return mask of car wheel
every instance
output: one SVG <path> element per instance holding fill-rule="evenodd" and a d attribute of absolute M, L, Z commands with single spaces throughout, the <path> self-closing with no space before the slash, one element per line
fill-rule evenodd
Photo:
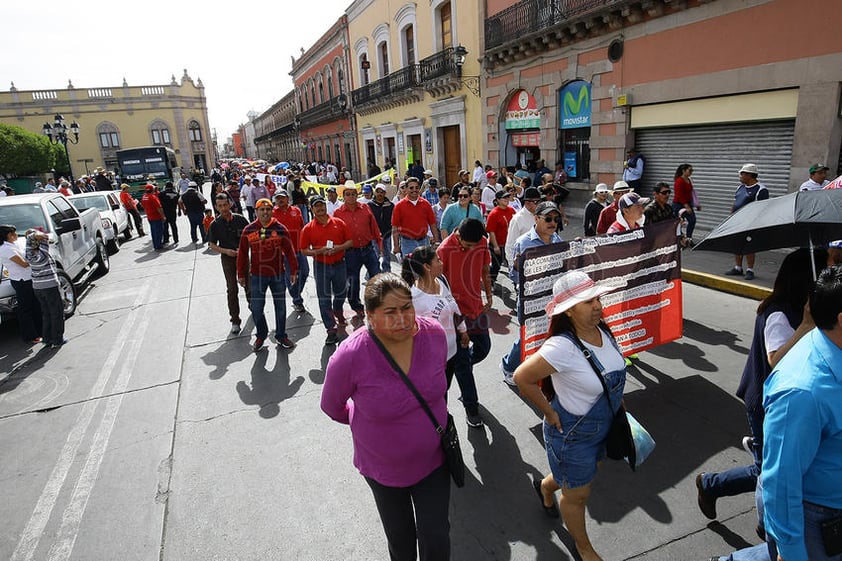
<path fill-rule="evenodd" d="M 77 303 L 75 287 L 67 274 L 63 271 L 58 271 L 59 289 L 61 295 L 64 308 L 64 316 L 67 317 L 71 316 L 75 311 Z"/>
<path fill-rule="evenodd" d="M 98 265 L 97 276 L 102 276 L 108 273 L 110 269 L 110 262 L 108 252 L 105 244 L 101 237 L 96 238 L 97 253 L 95 261 Z"/>

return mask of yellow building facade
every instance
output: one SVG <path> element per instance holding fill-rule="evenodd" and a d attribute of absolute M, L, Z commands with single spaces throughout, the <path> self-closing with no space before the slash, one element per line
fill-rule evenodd
<path fill-rule="evenodd" d="M 194 82 L 185 70 L 180 82 L 173 75 L 169 84 L 163 85 L 129 86 L 125 81 L 118 87 L 75 88 L 70 82 L 65 89 L 45 90 L 18 90 L 13 86 L 8 92 L 0 92 L 0 122 L 21 127 L 39 135 L 45 123 L 53 124 L 55 115 L 62 115 L 67 125 L 76 122 L 80 130 L 78 144 L 67 144 L 72 174 L 75 178 L 92 172 L 100 166 L 113 171 L 117 166 L 116 150 L 153 145 L 167 146 L 175 151 L 178 164 L 185 169 L 204 169 L 208 173 L 216 162 L 215 147 L 210 132 L 204 87 L 200 79 Z"/>
<path fill-rule="evenodd" d="M 472 169 L 474 160 L 482 160 L 484 127 L 481 119 L 480 40 L 481 4 L 476 0 L 435 0 L 419 3 L 396 0 L 356 0 L 348 7 L 349 61 L 352 88 L 351 107 L 356 116 L 360 163 L 365 171 L 370 161 L 382 169 L 387 162 L 392 162 L 400 176 L 417 160 L 446 186 L 456 183 L 459 169 Z"/>

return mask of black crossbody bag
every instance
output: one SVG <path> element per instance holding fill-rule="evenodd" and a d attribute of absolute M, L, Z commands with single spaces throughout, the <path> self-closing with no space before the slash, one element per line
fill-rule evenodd
<path fill-rule="evenodd" d="M 400 376 L 402 380 L 411 391 L 431 421 L 436 432 L 441 437 L 441 446 L 445 456 L 447 467 L 456 486 L 463 487 L 465 480 L 465 466 L 458 435 L 452 415 L 448 412 L 447 419 L 447 425 L 443 428 L 437 420 L 426 402 L 417 389 L 371 329 L 368 329 L 369 334 L 391 366 Z"/>
<path fill-rule="evenodd" d="M 613 419 L 606 441 L 606 453 L 609 458 L 616 460 L 626 459 L 632 471 L 636 471 L 636 450 L 625 407 L 621 404 Z M 572 339 L 583 353 L 600 381 L 609 409 L 611 405 L 608 389 L 600 369 L 595 362 L 591 352 L 586 348 L 578 337 L 573 335 Z"/>

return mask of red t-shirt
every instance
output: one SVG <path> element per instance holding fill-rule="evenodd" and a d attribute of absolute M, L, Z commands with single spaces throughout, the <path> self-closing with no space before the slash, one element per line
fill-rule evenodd
<path fill-rule="evenodd" d="M 299 241 L 300 233 L 304 225 L 303 219 L 300 210 L 294 206 L 290 205 L 283 211 L 277 207 L 273 207 L 272 217 L 287 228 L 295 251 L 299 252 Z"/>
<path fill-rule="evenodd" d="M 127 210 L 131 210 L 136 209 L 137 203 L 128 191 L 121 191 L 119 196 L 122 204 Z"/>
<path fill-rule="evenodd" d="M 605 234 L 615 220 L 618 210 L 617 202 L 615 201 L 601 211 L 597 224 L 596 230 L 597 234 Z"/>
<path fill-rule="evenodd" d="M 375 240 L 378 246 L 382 248 L 382 238 L 379 228 L 373 215 L 367 204 L 357 204 L 354 211 L 344 204 L 334 211 L 334 217 L 342 220 L 347 226 L 350 232 L 352 240 L 352 247 L 357 248 L 361 248 L 369 246 Z"/>
<path fill-rule="evenodd" d="M 340 219 L 329 216 L 327 221 L 324 225 L 314 219 L 307 223 L 302 230 L 300 236 L 299 248 L 320 249 L 326 246 L 329 240 L 333 242 L 334 247 L 342 244 L 351 239 L 351 234 L 345 222 Z M 331 255 L 322 254 L 313 256 L 314 260 L 326 264 L 331 264 L 336 263 L 342 260 L 344 256 L 344 251 L 339 251 Z"/>
<path fill-rule="evenodd" d="M 165 219 L 160 201 L 157 195 L 152 192 L 146 192 L 141 199 L 141 203 L 146 214 L 148 220 L 163 220 Z"/>
<path fill-rule="evenodd" d="M 673 189 L 673 202 L 684 205 L 690 205 L 692 201 L 692 186 L 691 182 L 682 177 L 675 178 Z"/>
<path fill-rule="evenodd" d="M 475 319 L 483 312 L 483 304 L 482 295 L 484 290 L 483 279 L 483 268 L 490 266 L 491 259 L 486 238 L 482 238 L 478 244 L 468 250 L 464 249 L 455 233 L 448 236 L 437 249 L 437 254 L 443 265 L 443 272 L 449 283 L 452 294 L 464 316 Z"/>
<path fill-rule="evenodd" d="M 428 229 L 428 226 L 436 226 L 435 214 L 429 202 L 421 196 L 414 205 L 408 198 L 402 199 L 395 205 L 392 216 L 392 227 L 400 227 L 400 235 L 407 238 L 416 239 L 426 238 Z"/>
<path fill-rule="evenodd" d="M 285 271 L 284 256 L 288 264 L 291 276 L 297 274 L 298 268 L 298 263 L 289 234 L 285 227 L 273 218 L 265 228 L 259 221 L 252 222 L 244 228 L 240 240 L 237 257 L 237 278 L 245 278 L 247 269 L 252 275 L 263 276 L 279 276 Z"/>
<path fill-rule="evenodd" d="M 488 215 L 486 222 L 486 228 L 487 232 L 495 234 L 496 242 L 499 247 L 505 247 L 507 238 L 509 222 L 516 212 L 511 206 L 504 207 L 495 206 Z"/>

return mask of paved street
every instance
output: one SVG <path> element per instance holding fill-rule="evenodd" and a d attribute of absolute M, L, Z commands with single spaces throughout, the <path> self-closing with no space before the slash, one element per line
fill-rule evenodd
<path fill-rule="evenodd" d="M 0 559 L 21 560 L 371 560 L 389 557 L 370 491 L 351 463 L 351 439 L 347 426 L 337 425 L 320 412 L 318 402 L 331 347 L 323 347 L 324 329 L 312 315 L 289 315 L 288 331 L 298 348 L 252 353 L 253 325 L 248 321 L 239 337 L 230 336 L 219 257 L 189 243 L 155 254 L 147 237 L 129 240 L 112 259 L 112 271 L 84 290 L 77 313 L 67 321 L 69 344 L 57 352 L 19 347 L 15 323 L 0 326 L 0 532 Z M 633 559 L 664 561 L 703 559 L 757 542 L 752 496 L 735 497 L 718 502 L 719 522 L 709 522 L 696 508 L 694 478 L 699 471 L 724 469 L 750 461 L 738 444 L 747 428 L 742 403 L 733 396 L 750 342 L 756 301 L 684 283 L 685 338 L 643 354 L 628 375 L 626 405 L 657 439 L 657 449 L 636 474 L 615 461 L 602 465 L 588 510 L 590 537 L 606 561 Z M 529 480 L 547 471 L 538 415 L 503 382 L 498 366 L 515 334 L 511 292 L 503 290 L 493 316 L 492 352 L 475 371 L 486 428 L 468 429 L 455 384 L 450 394 L 469 473 L 465 488 L 452 491 L 451 514 L 453 560 L 574 560 L 568 535 L 542 512 Z M 775 265 L 758 266 L 758 281 L 771 284 Z M 690 256 L 716 272 L 721 256 Z M 318 316 L 312 279 L 307 287 L 307 309 Z M 181 219 L 182 240 L 186 239 L 186 219 Z"/>

